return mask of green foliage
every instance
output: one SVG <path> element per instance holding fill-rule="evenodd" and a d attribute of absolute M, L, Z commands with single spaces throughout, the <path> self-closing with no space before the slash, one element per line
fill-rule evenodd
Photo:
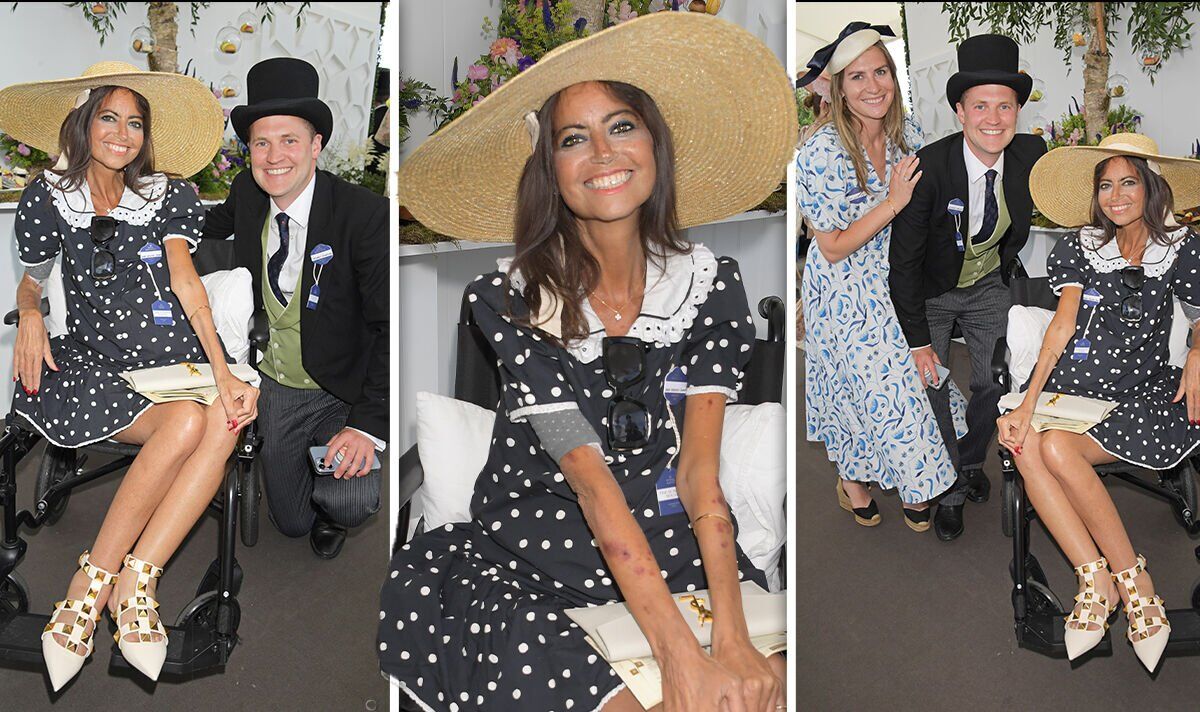
<path fill-rule="evenodd" d="M 1090 2 L 1064 2 L 1046 3 L 1024 2 L 943 2 L 941 11 L 948 16 L 951 41 L 959 42 L 970 34 L 970 25 L 975 24 L 1009 36 L 1021 44 L 1033 44 L 1043 27 L 1052 27 L 1054 46 L 1062 51 L 1065 64 L 1070 68 L 1074 46 L 1073 36 L 1079 32 L 1089 41 L 1095 30 Z M 1188 47 L 1193 24 L 1186 16 L 1200 9 L 1200 2 L 1108 2 L 1104 4 L 1106 41 L 1110 46 L 1116 38 L 1118 25 L 1125 16 L 1125 32 L 1128 36 L 1133 54 L 1140 58 L 1157 57 L 1160 61 L 1142 64 L 1142 69 L 1152 80 L 1161 66 L 1173 53 Z"/>
<path fill-rule="evenodd" d="M 23 143 L 5 134 L 0 134 L 0 154 L 10 166 L 32 172 L 48 167 L 54 163 L 45 152 Z"/>
<path fill-rule="evenodd" d="M 242 151 L 241 145 L 236 141 L 232 141 L 222 146 L 209 164 L 188 179 L 203 199 L 222 200 L 228 195 L 232 181 L 237 175 L 248 167 L 248 155 Z"/>
<path fill-rule="evenodd" d="M 1048 151 L 1061 146 L 1097 145 L 1102 138 L 1115 133 L 1139 133 L 1142 114 L 1131 107 L 1122 104 L 1108 110 L 1104 136 L 1087 137 L 1085 120 L 1082 112 L 1074 110 L 1068 111 L 1057 122 L 1053 122 L 1044 129 L 1043 136 L 1047 143 Z"/>
<path fill-rule="evenodd" d="M 804 102 L 805 99 L 810 93 L 806 88 L 797 88 L 795 91 L 795 97 L 797 105 L 797 114 L 800 128 L 814 123 L 816 117 L 813 112 Z"/>
<path fill-rule="evenodd" d="M 438 95 L 433 87 L 427 84 L 401 75 L 399 82 L 397 99 L 392 102 L 392 107 L 397 110 L 399 128 L 397 148 L 403 145 L 410 134 L 409 125 L 409 116 L 411 112 L 424 111 L 430 114 L 436 122 L 440 123 L 449 112 L 449 103 L 447 99 Z"/>

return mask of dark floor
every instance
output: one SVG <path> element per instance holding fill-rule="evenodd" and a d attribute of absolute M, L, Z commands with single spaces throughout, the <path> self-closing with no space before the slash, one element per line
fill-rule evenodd
<path fill-rule="evenodd" d="M 387 710 L 387 683 L 379 674 L 375 646 L 379 590 L 387 563 L 389 526 L 386 508 L 349 536 L 341 556 L 329 562 L 315 557 L 306 538 L 287 539 L 267 522 L 265 501 L 260 504 L 261 534 L 255 548 L 238 547 L 237 557 L 246 577 L 238 598 L 241 608 L 240 640 L 224 672 L 182 682 L 161 681 L 156 686 L 137 673 L 108 673 L 112 642 L 107 621 L 102 621 L 93 658 L 66 688 L 54 695 L 43 671 L 0 669 L 0 709 L 40 710 L 53 709 L 133 710 L 150 705 L 162 710 Z M 17 570 L 30 585 L 32 612 L 48 614 L 64 593 L 80 552 L 90 545 L 119 482 L 119 475 L 111 475 L 74 490 L 66 513 L 57 525 L 22 534 L 29 543 L 28 553 Z M 167 568 L 158 590 L 164 620 L 170 623 L 194 595 L 196 586 L 217 551 L 218 521 L 212 514 L 205 516 Z M 18 469 L 19 503 L 27 508 L 32 500 L 33 479 L 42 448 L 39 444 Z"/>
<path fill-rule="evenodd" d="M 1000 467 L 994 454 L 986 469 L 994 487 L 991 499 L 985 504 L 966 503 L 964 536 L 950 543 L 938 541 L 933 532 L 914 533 L 903 524 L 899 499 L 892 492 L 876 496 L 884 521 L 875 528 L 860 527 L 836 504 L 834 471 L 821 445 L 805 441 L 802 391 L 797 422 L 797 516 L 794 566 L 805 575 L 798 581 L 796 645 L 798 708 L 807 711 L 940 710 L 1193 710 L 1200 709 L 1200 657 L 1164 658 L 1155 677 L 1148 676 L 1124 638 L 1124 616 L 1112 626 L 1113 654 L 1076 665 L 1016 647 L 1007 567 L 1011 557 L 1011 542 L 1000 531 Z M 1186 607 L 1200 573 L 1193 551 L 1200 539 L 1186 535 L 1166 503 L 1118 481 L 1109 485 L 1136 549 L 1146 555 L 1157 588 L 1170 609 Z M 1032 526 L 1031 551 L 1038 556 L 1058 597 L 1069 605 L 1076 589 L 1071 568 L 1037 522 Z M 951 368 L 957 382 L 965 387 L 969 371 L 964 347 L 955 344 Z"/>

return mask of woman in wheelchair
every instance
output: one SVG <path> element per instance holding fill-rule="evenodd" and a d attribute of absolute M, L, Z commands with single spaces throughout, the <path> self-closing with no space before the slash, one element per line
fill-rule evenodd
<path fill-rule="evenodd" d="M 744 206 L 751 206 L 776 185 L 794 138 L 784 97 L 790 91 L 772 55 L 747 50 L 737 78 L 709 76 L 733 96 L 734 105 L 708 104 L 694 78 L 611 63 L 623 35 L 630 46 L 664 48 L 679 26 L 718 42 L 758 43 L 728 23 L 671 18 L 669 13 L 635 20 L 556 51 L 470 113 L 422 145 L 405 166 L 400 183 L 407 205 L 425 224 L 443 224 L 457 209 L 450 185 L 431 190 L 438 173 L 421 173 L 438 154 L 467 174 L 492 179 L 524 161 L 515 196 L 496 187 L 466 192 L 479 205 L 476 229 L 494 219 L 486 205 L 515 215 L 515 225 L 495 228 L 515 235 L 516 258 L 501 260 L 499 271 L 480 276 L 466 289 L 475 319 L 501 363 L 502 398 L 488 459 L 475 485 L 471 520 L 420 535 L 396 553 L 382 595 L 379 647 L 382 666 L 423 709 L 624 711 L 643 709 L 563 610 L 625 600 L 662 669 L 665 710 L 697 712 L 736 709 L 770 712 L 783 708 L 783 662 L 757 652 L 746 631 L 738 580 L 765 581 L 734 541 L 735 524 L 718 482 L 719 446 L 726 401 L 735 399 L 755 334 L 737 264 L 685 239 L 678 226 L 705 222 L 740 211 L 720 194 L 724 190 L 745 193 Z M 708 588 L 714 617 L 712 654 L 701 649 L 669 594 Z M 762 118 L 759 138 L 733 148 L 733 105 Z M 693 133 L 689 164 L 677 163 L 672 141 L 701 119 L 709 125 L 703 134 Z M 495 142 L 480 125 L 499 126 L 524 140 Z M 600 65 L 622 81 L 591 81 Z M 526 123 L 535 144 L 530 157 Z"/>
<path fill-rule="evenodd" d="M 216 492 L 240 430 L 256 416 L 257 390 L 231 376 L 213 321 L 208 300 L 189 255 L 201 233 L 203 209 L 192 186 L 166 173 L 189 175 L 205 165 L 218 148 L 222 126 L 220 107 L 203 84 L 181 75 L 150 73 L 116 62 L 93 66 L 82 78 L 40 83 L 31 94 L 20 85 L 4 91 L 13 103 L 50 95 L 38 111 L 13 111 L 2 130 L 63 158 L 24 189 L 16 218 L 17 249 L 26 272 L 18 287 L 19 328 L 14 353 L 15 411 L 52 444 L 74 448 L 105 439 L 142 446 L 120 485 L 93 545 L 79 557 L 79 566 L 42 637 L 43 657 L 55 691 L 78 673 L 92 649 L 102 611 L 108 608 L 118 629 L 116 639 L 126 661 L 155 680 L 166 656 L 167 638 L 154 601 L 157 577 Z M 154 404 L 131 389 L 118 375 L 124 371 L 195 361 L 211 362 L 220 397 L 208 408 L 191 401 Z M 38 303 L 52 267 L 60 254 L 66 302 L 66 335 L 50 338 Z M 62 111 L 46 113 L 56 100 Z"/>
<path fill-rule="evenodd" d="M 1059 300 L 1020 407 L 999 418 L 999 441 L 1014 454 L 1030 500 L 1039 516 L 1075 568 L 1080 587 L 1075 606 L 1065 623 L 1065 643 L 1071 660 L 1097 645 L 1122 601 L 1129 620 L 1127 635 L 1140 661 L 1153 672 L 1171 633 L 1162 599 L 1156 595 L 1143 556 L 1136 554 L 1111 498 L 1093 467 L 1119 461 L 1154 469 L 1169 469 L 1191 453 L 1200 441 L 1200 344 L 1195 329 L 1184 369 L 1168 365 L 1168 342 L 1175 296 L 1194 325 L 1200 317 L 1200 237 L 1173 222 L 1173 206 L 1200 203 L 1200 161 L 1160 156 L 1153 140 L 1136 134 L 1115 134 L 1094 147 L 1057 148 L 1039 160 L 1031 175 L 1031 194 L 1040 212 L 1061 225 L 1084 225 L 1077 234 L 1061 238 L 1051 252 L 1047 266 L 1050 283 Z M 1052 429 L 1038 434 L 1030 424 L 1042 391 L 1095 398 L 1118 404 L 1104 420 L 1083 434 Z"/>

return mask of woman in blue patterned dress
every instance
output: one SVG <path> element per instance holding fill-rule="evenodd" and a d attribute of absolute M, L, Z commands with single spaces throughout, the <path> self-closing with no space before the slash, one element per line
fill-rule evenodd
<path fill-rule="evenodd" d="M 805 386 L 808 440 L 822 442 L 839 473 L 837 493 L 840 505 L 853 513 L 858 524 L 873 526 L 880 521 L 878 508 L 867 491 L 870 483 L 900 492 L 906 524 L 917 532 L 929 529 L 929 501 L 952 486 L 956 474 L 888 296 L 888 249 L 893 218 L 906 206 L 921 175 L 915 153 L 922 143 L 920 126 L 904 115 L 894 64 L 879 37 L 890 30 L 852 23 L 826 55 L 832 80 L 830 117 L 806 140 L 797 157 L 797 197 L 800 213 L 814 226 L 802 283 L 803 306 L 807 329 Z M 964 431 L 961 393 L 952 393 L 957 430 Z"/>

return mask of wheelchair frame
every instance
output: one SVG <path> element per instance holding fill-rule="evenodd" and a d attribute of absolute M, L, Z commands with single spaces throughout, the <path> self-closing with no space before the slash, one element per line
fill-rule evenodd
<path fill-rule="evenodd" d="M 1012 539 L 1013 557 L 1009 567 L 1013 583 L 1012 600 L 1016 638 L 1019 646 L 1052 657 L 1066 657 L 1063 620 L 1069 612 L 1050 588 L 1040 564 L 1030 551 L 1029 536 L 1030 525 L 1037 513 L 1027 501 L 1022 479 L 1011 452 L 1000 444 L 999 451 L 1002 467 L 1002 533 Z M 1168 470 L 1149 470 L 1121 462 L 1097 466 L 1096 471 L 1101 478 L 1112 476 L 1166 499 L 1172 506 L 1181 524 L 1190 535 L 1200 532 L 1200 513 L 1197 504 L 1196 473 L 1200 473 L 1200 454 Z M 1164 655 L 1200 654 L 1200 585 L 1198 581 L 1191 594 L 1191 607 L 1166 611 L 1173 630 Z M 1010 277 L 1012 304 L 1052 309 L 1058 304 L 1045 279 L 1019 274 Z M 1007 362 L 1007 339 L 998 339 L 991 358 L 992 378 L 1007 392 L 1011 390 L 1011 378 Z M 1088 655 L 1107 656 L 1113 654 L 1111 637 L 1107 630 L 1103 639 Z M 1148 472 L 1157 479 L 1153 483 L 1146 480 Z M 1194 554 L 1200 559 L 1199 545 Z"/>
<path fill-rule="evenodd" d="M 31 529 L 53 524 L 61 515 L 73 488 L 130 466 L 141 446 L 102 441 L 83 447 L 116 456 L 115 460 L 85 472 L 83 448 L 61 448 L 48 442 L 39 471 L 33 510 L 17 510 L 16 467 L 42 437 L 22 418 L 11 412 L 6 416 L 3 434 L 0 438 L 0 614 L 0 667 L 41 666 L 42 659 L 40 635 L 51 616 L 29 613 L 29 590 L 15 569 L 24 558 L 28 544 L 20 535 L 21 526 Z M 255 421 L 245 428 L 235 450 L 235 460 L 208 509 L 220 518 L 217 555 L 197 588 L 195 598 L 184 607 L 172 627 L 163 622 L 168 634 L 168 650 L 161 676 L 183 678 L 222 670 L 238 641 L 237 630 L 241 618 L 237 598 L 243 575 L 235 555 L 237 522 L 241 516 L 243 545 L 252 546 L 257 542 L 257 501 L 259 497 L 259 477 L 253 462 L 262 445 Z M 232 242 L 202 241 L 196 253 L 197 270 L 204 273 L 229 268 L 233 263 Z M 254 313 L 250 327 L 250 363 L 267 344 L 268 334 L 265 313 Z M 114 642 L 109 671 L 131 668 Z M 15 310 L 5 315 L 4 324 L 13 326 L 20 318 Z M 48 313 L 48 300 L 42 299 L 42 312 Z"/>

